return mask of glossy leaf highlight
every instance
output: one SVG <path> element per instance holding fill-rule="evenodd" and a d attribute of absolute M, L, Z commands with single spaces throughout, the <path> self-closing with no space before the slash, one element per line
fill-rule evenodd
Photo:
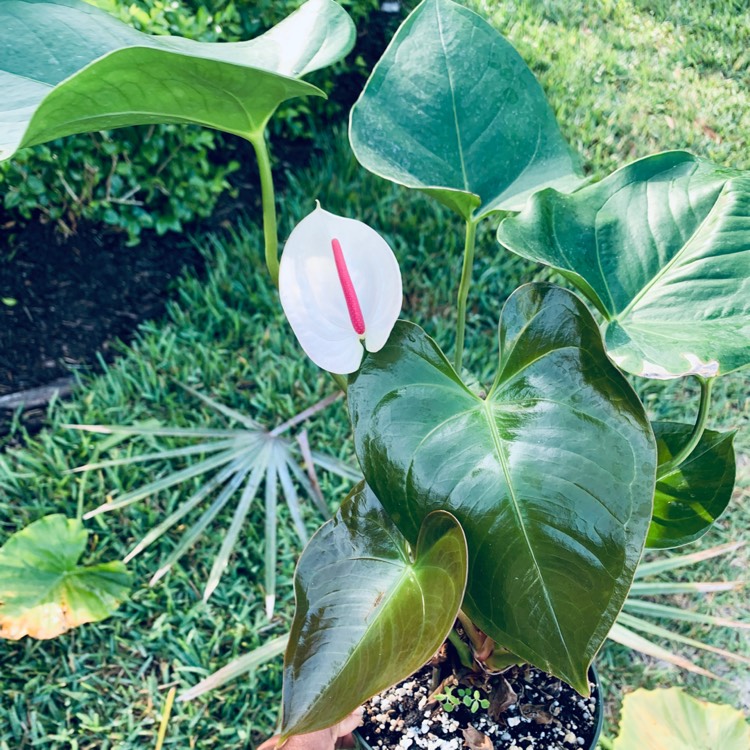
<path fill-rule="evenodd" d="M 583 292 L 606 317 L 605 340 L 608 352 L 621 369 L 645 377 L 667 379 L 692 374 L 709 377 L 728 373 L 750 363 L 750 173 L 725 169 L 685 152 L 667 152 L 636 161 L 597 183 L 568 196 L 551 189 L 536 194 L 519 216 L 504 219 L 497 232 L 500 243 L 521 256 L 554 267 Z"/>
<path fill-rule="evenodd" d="M 324 95 L 320 89 L 297 78 L 339 60 L 350 50 L 354 40 L 354 26 L 345 11 L 332 0 L 309 0 L 296 12 L 257 39 L 236 43 L 201 43 L 179 37 L 146 35 L 81 0 L 4 0 L 0 4 L 0 88 L 4 93 L 0 106 L 0 160 L 10 158 L 17 149 L 76 133 L 134 125 L 160 123 L 188 123 L 206 126 L 247 137 L 259 137 L 273 112 L 283 100 L 299 96 Z"/>
<path fill-rule="evenodd" d="M 420 668 L 439 648 L 452 627 L 464 593 L 467 571 L 466 541 L 462 529 L 454 517 L 442 511 L 427 515 L 416 537 L 413 551 L 385 512 L 372 491 L 362 483 L 349 496 L 333 520 L 326 523 L 310 541 L 299 562 L 295 578 L 296 609 L 284 666 L 282 737 L 310 732 L 338 723 L 365 700 Z"/>
<path fill-rule="evenodd" d="M 56 514 L 44 517 L 11 536 L 0 549 L 0 638 L 17 640 L 25 636 L 40 639 L 53 638 L 79 625 L 102 620 L 109 616 L 127 596 L 130 585 L 130 576 L 122 562 L 110 562 L 84 567 L 76 564 L 85 550 L 88 534 L 79 521 Z"/>
<path fill-rule="evenodd" d="M 518 210 L 531 193 L 549 185 L 569 190 L 581 183 L 579 167 L 562 136 L 542 88 L 512 45 L 476 13 L 450 0 L 424 0 L 401 25 L 351 112 L 350 142 L 357 159 L 365 168 L 391 181 L 425 191 L 466 218 L 478 218 L 494 210 Z"/>
<path fill-rule="evenodd" d="M 734 432 L 722 433 L 706 429 L 695 450 L 681 466 L 662 476 L 657 473 L 653 515 L 646 542 L 648 548 L 668 548 L 682 546 L 701 537 L 725 510 L 731 498 L 735 479 L 735 457 L 733 445 Z M 686 444 L 692 431 L 692 425 L 663 422 L 656 422 L 653 426 L 657 441 L 659 465 L 663 465 Z"/>
<path fill-rule="evenodd" d="M 357 454 L 366 479 L 404 535 L 414 541 L 424 516 L 438 508 L 452 512 L 468 536 L 470 574 L 463 610 L 496 642 L 533 664 L 564 679 L 584 694 L 588 691 L 587 670 L 626 597 L 641 552 L 651 514 L 656 456 L 651 430 L 635 394 L 604 353 L 597 325 L 581 301 L 568 291 L 548 285 L 526 285 L 515 292 L 507 302 L 500 320 L 500 357 L 497 377 L 485 400 L 464 385 L 434 341 L 415 325 L 399 322 L 384 349 L 366 358 L 359 372 L 350 378 L 348 396 Z"/>

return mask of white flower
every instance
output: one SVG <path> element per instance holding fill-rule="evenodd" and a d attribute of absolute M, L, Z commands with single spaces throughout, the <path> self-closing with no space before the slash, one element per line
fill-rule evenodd
<path fill-rule="evenodd" d="M 379 234 L 362 222 L 337 216 L 318 207 L 294 228 L 285 246 L 280 263 L 279 289 L 282 307 L 302 347 L 310 358 L 322 368 L 337 374 L 347 374 L 358 370 L 365 348 L 373 353 L 384 346 L 399 315 L 402 303 L 402 287 L 400 271 L 392 250 Z"/>

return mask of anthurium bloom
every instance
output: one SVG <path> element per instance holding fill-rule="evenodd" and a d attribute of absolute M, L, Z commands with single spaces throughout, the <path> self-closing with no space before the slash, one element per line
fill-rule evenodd
<path fill-rule="evenodd" d="M 324 210 L 319 206 L 297 225 L 287 241 L 280 263 L 279 289 L 282 307 L 302 347 L 310 358 L 323 369 L 339 374 L 347 374 L 358 370 L 365 350 L 375 352 L 384 346 L 399 315 L 402 303 L 402 285 L 399 267 L 391 248 L 377 232 L 362 222 L 337 216 Z"/>

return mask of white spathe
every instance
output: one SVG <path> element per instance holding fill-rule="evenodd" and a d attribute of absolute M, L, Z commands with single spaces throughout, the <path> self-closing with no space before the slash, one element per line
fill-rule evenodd
<path fill-rule="evenodd" d="M 294 228 L 285 246 L 280 263 L 279 290 L 282 307 L 304 351 L 321 368 L 337 374 L 348 374 L 358 370 L 365 349 L 374 353 L 384 346 L 400 313 L 402 302 L 402 285 L 399 267 L 391 248 L 377 232 L 362 222 L 337 216 L 324 210 L 319 206 Z M 357 333 L 352 317 L 357 318 L 357 304 L 364 322 L 364 334 Z M 338 240 L 345 266 L 336 263 L 333 240 Z"/>

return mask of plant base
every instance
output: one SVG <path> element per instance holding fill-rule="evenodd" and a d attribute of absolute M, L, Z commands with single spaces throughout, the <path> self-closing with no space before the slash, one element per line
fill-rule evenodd
<path fill-rule="evenodd" d="M 588 675 L 592 690 L 590 698 L 583 698 L 565 683 L 529 666 L 513 667 L 503 674 L 484 679 L 476 686 L 490 702 L 489 708 L 474 710 L 462 704 L 447 713 L 441 703 L 429 698 L 432 688 L 433 669 L 429 665 L 414 675 L 365 703 L 364 725 L 358 730 L 358 740 L 362 748 L 374 750 L 460 750 L 465 747 L 471 750 L 594 750 L 601 730 L 603 715 L 597 676 L 593 668 Z"/>

